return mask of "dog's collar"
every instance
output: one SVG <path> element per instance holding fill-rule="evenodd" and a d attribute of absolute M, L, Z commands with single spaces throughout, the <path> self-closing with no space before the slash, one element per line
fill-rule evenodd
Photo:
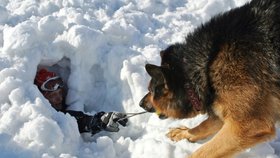
<path fill-rule="evenodd" d="M 194 87 L 190 86 L 190 84 L 188 84 L 186 85 L 187 97 L 193 107 L 196 111 L 201 111 L 202 109 L 202 105 L 200 100 L 197 94 L 193 88 Z"/>

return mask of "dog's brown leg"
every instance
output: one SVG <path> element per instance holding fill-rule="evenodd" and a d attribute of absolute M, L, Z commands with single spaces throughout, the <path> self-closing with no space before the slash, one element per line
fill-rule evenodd
<path fill-rule="evenodd" d="M 220 93 L 216 100 L 214 104 L 214 110 L 223 120 L 224 124 L 220 131 L 209 141 L 191 155 L 190 158 L 226 158 L 231 157 L 247 148 L 251 147 L 259 143 L 266 141 L 270 139 L 275 135 L 274 116 L 274 112 L 270 102 L 268 102 L 268 98 L 264 89 L 260 89 L 255 86 L 248 86 L 248 85 L 241 88 L 232 89 L 232 91 L 224 91 Z"/>
<path fill-rule="evenodd" d="M 272 126 L 271 129 L 264 129 L 261 131 L 255 131 L 255 135 L 250 135 L 254 133 L 246 131 L 244 131 L 240 130 L 234 123 L 226 122 L 220 131 L 214 136 L 212 140 L 208 142 L 191 155 L 189 158 L 229 158 L 231 157 L 238 152 L 239 152 L 260 142 L 267 140 L 273 136 L 275 132 L 275 130 Z M 241 128 L 243 127 L 238 127 Z"/>
<path fill-rule="evenodd" d="M 215 134 L 218 130 L 220 130 L 223 124 L 223 122 L 217 117 L 212 115 L 210 116 L 198 126 L 192 129 L 188 129 L 187 127 L 182 127 L 171 129 L 169 133 L 167 135 L 170 139 L 174 141 L 178 141 L 182 139 L 187 139 L 191 142 L 194 142 L 199 140 L 204 139 L 211 135 Z"/>

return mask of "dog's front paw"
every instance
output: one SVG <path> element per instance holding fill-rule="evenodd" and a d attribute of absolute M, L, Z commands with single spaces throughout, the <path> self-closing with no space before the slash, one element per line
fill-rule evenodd
<path fill-rule="evenodd" d="M 190 129 L 186 127 L 180 127 L 176 128 L 172 128 L 168 133 L 167 136 L 168 137 L 173 141 L 179 141 L 183 139 L 186 139 L 191 142 L 194 142 L 198 140 L 197 137 L 189 132 Z"/>

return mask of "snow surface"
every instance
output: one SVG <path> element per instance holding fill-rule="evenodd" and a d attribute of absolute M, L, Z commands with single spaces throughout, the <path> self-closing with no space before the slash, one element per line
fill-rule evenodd
<path fill-rule="evenodd" d="M 74 118 L 54 110 L 33 83 L 35 74 L 38 67 L 47 66 L 61 75 L 67 83 L 69 89 L 67 100 L 70 109 L 81 110 L 91 114 L 101 111 L 139 112 L 143 111 L 137 104 L 147 91 L 149 77 L 143 68 L 146 63 L 160 64 L 159 51 L 165 48 L 170 44 L 183 41 L 186 34 L 211 17 L 215 15 L 248 2 L 248 0 L 0 0 L 0 7 L 0 143 L 0 158 L 18 158 L 39 158 L 75 158 L 152 158 L 156 157 L 167 158 L 182 158 L 188 156 L 207 141 L 193 143 L 183 140 L 176 143 L 168 139 L 165 135 L 170 127 L 185 125 L 193 127 L 203 120 L 206 116 L 199 116 L 193 119 L 179 120 L 161 120 L 154 114 L 145 114 L 131 118 L 128 127 L 123 128 L 117 133 L 102 132 L 92 137 L 88 134 L 79 134 L 76 122 Z M 280 158 L 280 137 L 278 129 L 278 135 L 274 141 L 261 144 L 240 154 L 237 158 Z"/>

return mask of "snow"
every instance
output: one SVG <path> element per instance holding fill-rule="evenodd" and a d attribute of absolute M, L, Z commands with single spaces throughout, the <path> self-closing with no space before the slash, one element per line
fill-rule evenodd
<path fill-rule="evenodd" d="M 143 66 L 147 63 L 160 64 L 159 51 L 165 48 L 170 44 L 183 41 L 186 34 L 213 16 L 217 14 L 242 5 L 249 0 L 129 0 L 0 0 L 0 6 L 0 142 L 0 157 L 27 158 L 33 157 L 52 158 L 91 158 L 138 158 L 143 157 L 182 158 L 188 156 L 207 141 L 193 143 L 183 140 L 176 143 L 171 141 L 165 136 L 169 128 L 183 125 L 193 127 L 203 120 L 206 116 L 199 116 L 193 119 L 177 120 L 167 119 L 162 121 L 154 114 L 145 114 L 137 116 L 131 118 L 127 127 L 122 127 L 118 133 L 102 132 L 93 136 L 89 134 L 79 134 L 75 118 L 55 111 L 33 83 L 35 74 L 38 67 L 48 67 L 60 74 L 67 83 L 69 89 L 67 98 L 67 102 L 72 110 L 81 110 L 89 114 L 94 114 L 99 111 L 139 112 L 144 111 L 137 105 L 147 91 L 149 78 Z M 278 130 L 277 137 L 272 141 L 258 145 L 241 153 L 237 158 L 280 158 L 280 135 Z"/>

